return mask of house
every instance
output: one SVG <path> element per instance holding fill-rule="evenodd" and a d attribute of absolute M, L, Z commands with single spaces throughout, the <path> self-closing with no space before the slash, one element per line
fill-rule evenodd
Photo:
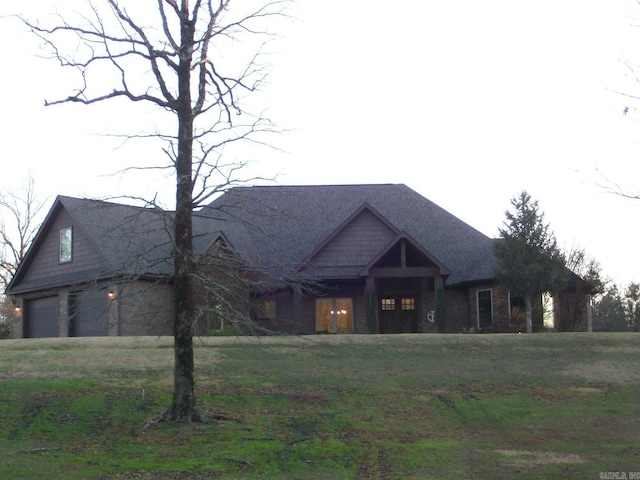
<path fill-rule="evenodd" d="M 522 329 L 523 316 L 518 310 L 520 303 L 493 278 L 495 241 L 403 184 L 234 187 L 194 214 L 194 246 L 202 280 L 219 275 L 218 285 L 248 301 L 233 312 L 251 318 L 251 326 L 263 332 L 296 333 L 402 333 L 447 331 L 506 332 Z M 170 335 L 173 304 L 171 282 L 172 265 L 171 212 L 98 201 L 58 196 L 24 260 L 6 292 L 15 300 L 14 337 L 107 335 Z M 223 319 L 230 314 L 215 298 L 220 292 L 201 287 L 197 290 L 200 311 L 213 311 Z M 206 332 L 211 318 L 203 314 L 197 331 Z M 232 259 L 222 271 L 216 258 Z"/>

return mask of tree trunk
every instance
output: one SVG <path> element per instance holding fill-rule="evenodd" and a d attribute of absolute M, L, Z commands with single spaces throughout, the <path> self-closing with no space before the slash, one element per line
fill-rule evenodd
<path fill-rule="evenodd" d="M 192 152 L 193 142 L 193 115 L 191 101 L 191 74 L 192 48 L 194 35 L 193 24 L 189 17 L 188 2 L 183 0 L 180 62 L 178 76 L 178 131 L 176 169 L 176 208 L 174 224 L 174 276 L 175 306 L 173 334 L 174 338 L 174 391 L 172 404 L 168 413 L 169 420 L 190 422 L 199 420 L 199 414 L 196 406 L 194 365 L 193 332 L 194 313 L 192 279 L 193 267 L 193 224 L 192 220 L 193 204 Z"/>
<path fill-rule="evenodd" d="M 532 333 L 532 304 L 531 299 L 529 295 L 528 294 L 525 298 L 526 312 L 526 333 Z"/>

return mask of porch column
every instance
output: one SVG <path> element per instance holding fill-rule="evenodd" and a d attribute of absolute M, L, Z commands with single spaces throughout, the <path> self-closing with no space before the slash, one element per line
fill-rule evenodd
<path fill-rule="evenodd" d="M 366 323 L 369 333 L 379 333 L 378 304 L 377 294 L 375 286 L 375 280 L 372 276 L 367 276 L 365 284 L 366 317 Z"/>
<path fill-rule="evenodd" d="M 435 311 L 435 322 L 438 329 L 438 333 L 446 333 L 446 312 L 445 305 L 444 288 L 444 284 L 442 276 L 437 275 L 434 280 Z"/>

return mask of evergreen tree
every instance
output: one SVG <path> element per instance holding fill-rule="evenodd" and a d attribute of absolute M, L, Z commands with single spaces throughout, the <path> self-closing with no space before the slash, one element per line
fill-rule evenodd
<path fill-rule="evenodd" d="M 518 195 L 511 200 L 513 211 L 507 211 L 503 229 L 499 229 L 501 239 L 495 243 L 495 252 L 499 263 L 494 272 L 499 282 L 510 289 L 511 293 L 523 298 L 526 306 L 526 332 L 532 332 L 532 300 L 544 292 L 552 293 L 563 288 L 568 280 L 568 272 L 565 259 L 557 245 L 556 239 L 537 204 L 525 190 Z"/>
<path fill-rule="evenodd" d="M 627 321 L 626 306 L 626 302 L 617 285 L 612 283 L 607 285 L 602 295 L 598 297 L 593 306 L 593 331 L 604 331 L 608 332 L 615 331 L 629 331 L 629 326 Z"/>
<path fill-rule="evenodd" d="M 636 332 L 640 331 L 640 284 L 632 282 L 627 287 L 625 291 L 624 307 L 627 323 L 629 330 Z"/>

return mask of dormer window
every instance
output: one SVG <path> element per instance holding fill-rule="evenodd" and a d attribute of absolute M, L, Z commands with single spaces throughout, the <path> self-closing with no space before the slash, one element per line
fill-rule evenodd
<path fill-rule="evenodd" d="M 60 229 L 59 252 L 59 263 L 67 263 L 72 261 L 72 247 L 73 243 L 72 234 L 72 227 L 68 226 Z"/>

